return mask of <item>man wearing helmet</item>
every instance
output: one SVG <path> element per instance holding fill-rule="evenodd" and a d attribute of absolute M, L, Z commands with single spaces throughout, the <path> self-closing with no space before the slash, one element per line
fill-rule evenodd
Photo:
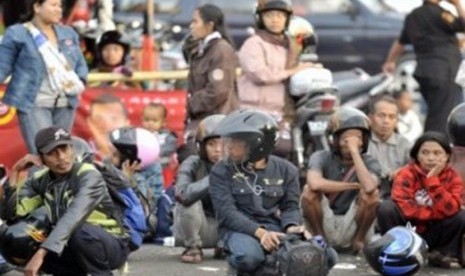
<path fill-rule="evenodd" d="M 65 130 L 55 127 L 49 127 L 39 131 L 35 138 L 35 145 L 41 161 L 47 168 L 36 172 L 19 190 L 16 211 L 18 217 L 23 218 L 32 213 L 41 206 L 45 206 L 52 226 L 51 230 L 38 249 L 26 263 L 25 275 L 36 275 L 41 271 L 51 274 L 68 275 L 110 275 L 112 271 L 125 263 L 129 252 L 127 232 L 121 222 L 120 214 L 116 213 L 114 205 L 101 174 L 90 164 L 76 162 L 71 137 Z M 37 158 L 28 155 L 16 163 L 14 167 L 15 173 L 26 169 L 34 164 L 38 166 Z M 0 248 L 5 244 L 1 243 Z"/>
<path fill-rule="evenodd" d="M 222 142 L 220 136 L 213 131 L 219 122 L 226 116 L 223 115 L 210 115 L 200 122 L 197 130 L 195 139 L 196 141 L 197 155 L 192 155 L 182 162 L 178 171 L 176 183 L 176 205 L 174 213 L 174 233 L 176 240 L 181 242 L 186 249 L 181 256 L 181 261 L 188 263 L 197 263 L 201 262 L 203 257 L 202 248 L 216 248 L 219 239 L 217 230 L 218 224 L 216 220 L 211 198 L 208 192 L 209 184 L 209 174 L 214 164 L 221 160 L 222 156 Z M 221 250 L 218 248 L 215 252 L 217 257 L 220 257 Z"/>
<path fill-rule="evenodd" d="M 222 137 L 225 148 L 225 158 L 213 167 L 210 176 L 210 193 L 219 224 L 219 234 L 228 253 L 228 261 L 231 266 L 241 272 L 253 272 L 260 268 L 265 260 L 265 252 L 276 250 L 280 242 L 279 238 L 287 232 L 302 232 L 299 204 L 299 185 L 297 168 L 286 160 L 270 155 L 277 142 L 277 125 L 274 119 L 264 113 L 248 110 L 241 110 L 229 114 L 220 123 L 215 131 Z"/>
<path fill-rule="evenodd" d="M 448 118 L 448 132 L 452 145 L 452 154 L 450 162 L 453 168 L 458 172 L 462 179 L 465 191 L 465 103 L 462 103 L 453 109 L 451 113 Z M 465 204 L 465 192 L 462 196 L 462 204 Z"/>
<path fill-rule="evenodd" d="M 375 210 L 379 203 L 379 195 L 378 188 L 381 172 L 381 168 L 378 162 L 366 153 L 368 146 L 370 132 L 368 119 L 365 114 L 355 108 L 342 108 L 332 116 L 328 128 L 329 134 L 332 138 L 332 149 L 315 152 L 309 160 L 307 178 L 307 184 L 304 188 L 301 200 L 304 218 L 313 235 L 321 235 L 327 238 L 329 244 L 340 249 L 351 249 L 356 252 L 360 251 L 363 247 L 367 234 L 371 227 L 375 218 Z"/>

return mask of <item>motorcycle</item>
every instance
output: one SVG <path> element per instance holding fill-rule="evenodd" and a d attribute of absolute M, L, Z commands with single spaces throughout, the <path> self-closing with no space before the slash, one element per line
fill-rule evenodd
<path fill-rule="evenodd" d="M 330 150 L 330 145 L 326 133 L 327 128 L 331 115 L 337 110 L 339 106 L 351 106 L 367 112 L 370 99 L 388 90 L 392 82 L 392 78 L 382 74 L 371 76 L 359 68 L 351 70 L 338 72 L 332 74 L 332 80 L 327 80 L 326 85 L 319 86 L 317 89 L 310 89 L 301 95 L 296 100 L 296 109 L 294 125 L 291 130 L 293 142 L 293 161 L 299 168 L 302 184 L 305 184 L 306 166 L 309 159 L 313 152 L 320 150 Z M 306 76 L 307 81 L 318 77 L 313 73 Z M 306 87 L 311 88 L 312 86 L 307 84 Z"/>

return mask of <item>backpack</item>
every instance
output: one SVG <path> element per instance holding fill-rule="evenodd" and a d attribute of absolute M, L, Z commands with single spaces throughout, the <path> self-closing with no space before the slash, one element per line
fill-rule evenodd
<path fill-rule="evenodd" d="M 276 253 L 277 267 L 279 274 L 284 276 L 288 275 L 293 276 L 318 276 L 327 275 L 330 269 L 335 262 L 328 253 L 326 249 L 326 244 L 322 245 L 320 240 L 316 237 L 307 240 L 302 234 L 288 234 L 281 243 Z"/>
<path fill-rule="evenodd" d="M 148 224 L 147 217 L 140 199 L 136 192 L 130 186 L 128 179 L 116 168 L 108 164 L 104 166 L 95 165 L 102 175 L 106 183 L 110 195 L 113 201 L 117 206 L 121 215 L 123 225 L 129 229 L 130 238 L 129 247 L 131 251 L 137 250 L 142 244 L 145 236 L 148 231 Z"/>

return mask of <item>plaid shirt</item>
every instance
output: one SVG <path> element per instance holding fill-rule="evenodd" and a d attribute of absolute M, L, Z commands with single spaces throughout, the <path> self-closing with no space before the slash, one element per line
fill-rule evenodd
<path fill-rule="evenodd" d="M 460 210 L 462 202 L 461 196 L 463 188 L 460 176 L 448 165 L 438 176 L 427 178 L 425 172 L 417 165 L 412 162 L 400 170 L 394 179 L 392 190 L 392 199 L 399 207 L 407 220 L 412 220 L 416 222 L 418 232 L 422 232 L 426 223 L 435 220 L 443 219 L 451 216 L 455 214 Z M 432 206 L 421 205 L 417 203 L 415 196 L 417 192 L 423 188 L 432 200 Z"/>

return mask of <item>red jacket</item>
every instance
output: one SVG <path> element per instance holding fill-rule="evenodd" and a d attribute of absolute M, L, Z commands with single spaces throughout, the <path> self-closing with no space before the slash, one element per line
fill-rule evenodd
<path fill-rule="evenodd" d="M 460 210 L 462 202 L 461 198 L 463 189 L 461 177 L 449 165 L 445 167 L 439 176 L 427 178 L 425 172 L 417 165 L 412 162 L 400 170 L 394 179 L 392 190 L 392 200 L 397 203 L 406 219 L 419 222 L 420 228 L 422 223 L 427 221 L 444 219 L 455 214 Z M 434 204 L 431 206 L 419 205 L 415 199 L 415 193 L 421 189 L 425 189 Z M 422 228 L 417 230 L 422 233 Z"/>

